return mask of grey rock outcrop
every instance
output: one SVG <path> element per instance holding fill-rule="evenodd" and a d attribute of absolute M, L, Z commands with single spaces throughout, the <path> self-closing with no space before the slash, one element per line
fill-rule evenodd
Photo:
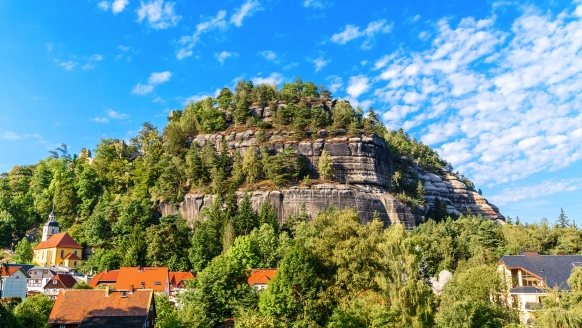
<path fill-rule="evenodd" d="M 308 164 L 310 178 L 318 179 L 317 164 L 322 150 L 326 150 L 333 162 L 333 176 L 334 184 L 320 184 L 307 187 L 292 187 L 274 191 L 261 190 L 251 193 L 253 206 L 257 210 L 262 202 L 269 201 L 275 208 L 282 224 L 291 215 L 300 214 L 302 203 L 306 206 L 308 216 L 312 218 L 320 211 L 332 205 L 338 208 L 350 207 L 356 209 L 364 221 L 372 220 L 373 212 L 377 211 L 385 225 L 403 222 L 409 230 L 420 222 L 437 197 L 446 204 L 449 212 L 459 214 L 473 213 L 500 220 L 504 220 L 498 209 L 479 194 L 470 190 L 455 176 L 444 170 L 439 174 L 428 173 L 417 167 L 412 168 L 422 182 L 425 193 L 426 205 L 424 209 L 413 210 L 401 203 L 384 189 L 394 174 L 394 168 L 388 147 L 382 139 L 376 136 L 352 138 L 347 137 L 344 130 L 331 137 L 327 131 L 316 131 L 314 140 L 294 141 L 290 136 L 293 132 L 282 130 L 268 130 L 263 132 L 264 142 L 258 143 L 253 130 L 248 130 L 204 135 L 200 135 L 189 141 L 202 147 L 208 143 L 212 144 L 218 151 L 222 151 L 223 139 L 229 152 L 239 152 L 242 156 L 250 147 L 267 146 L 270 151 L 277 153 L 288 147 L 293 147 L 298 155 L 304 158 Z M 163 215 L 179 212 L 188 220 L 203 220 L 200 214 L 202 207 L 210 205 L 215 196 L 192 193 L 186 196 L 183 202 L 176 207 L 162 203 L 159 208 Z M 243 193 L 238 194 L 240 200 Z"/>
<path fill-rule="evenodd" d="M 415 226 L 415 217 L 408 207 L 402 204 L 394 197 L 377 186 L 361 185 L 316 184 L 309 187 L 294 187 L 273 191 L 257 191 L 250 193 L 251 202 L 254 209 L 258 210 L 262 202 L 269 202 L 274 208 L 283 225 L 289 216 L 300 214 L 304 203 L 307 214 L 312 220 L 320 211 L 327 209 L 331 205 L 337 208 L 355 208 L 364 223 L 373 220 L 374 212 L 378 212 L 380 219 L 386 226 L 397 223 L 404 224 L 408 230 Z M 178 208 L 166 204 L 160 207 L 163 216 L 179 212 L 183 217 L 197 220 L 202 218 L 200 212 L 204 206 L 209 206 L 217 197 L 212 195 L 188 194 Z M 243 192 L 237 192 L 239 202 L 243 197 Z"/>
<path fill-rule="evenodd" d="M 443 289 L 446 285 L 452 278 L 453 277 L 452 273 L 447 270 L 443 270 L 439 273 L 438 277 L 430 277 L 429 279 L 433 293 L 440 296 Z"/>

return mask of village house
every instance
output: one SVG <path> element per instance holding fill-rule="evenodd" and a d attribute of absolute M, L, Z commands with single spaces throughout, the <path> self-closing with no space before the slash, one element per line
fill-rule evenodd
<path fill-rule="evenodd" d="M 62 265 L 71 268 L 77 268 L 81 266 L 81 262 L 82 260 L 80 256 L 83 248 L 67 233 L 59 233 L 59 229 L 54 212 L 51 212 L 48 220 L 43 227 L 42 241 L 34 249 L 34 258 L 33 260 L 37 265 L 46 266 Z"/>
<path fill-rule="evenodd" d="M 26 272 L 19 266 L 9 266 L 8 268 L 0 267 L 0 298 L 11 297 L 20 297 L 23 301 L 26 297 L 26 288 L 28 276 Z"/>
<path fill-rule="evenodd" d="M 276 275 L 277 269 L 253 269 L 250 274 L 248 280 L 248 284 L 253 288 L 258 291 L 262 291 L 266 289 L 268 284 Z"/>
<path fill-rule="evenodd" d="M 185 288 L 186 282 L 194 279 L 195 277 L 193 273 L 189 271 L 184 272 L 169 272 L 170 282 L 170 301 L 174 301 L 180 292 Z"/>
<path fill-rule="evenodd" d="M 43 289 L 47 282 L 57 274 L 55 270 L 50 269 L 52 268 L 35 266 L 28 271 L 29 278 L 27 282 L 27 295 L 30 296 L 42 293 Z"/>
<path fill-rule="evenodd" d="M 520 313 L 520 318 L 523 323 L 528 324 L 535 315 L 535 311 L 540 308 L 542 299 L 547 295 L 549 289 L 556 288 L 560 291 L 565 290 L 571 290 L 567 282 L 573 269 L 582 265 L 582 255 L 540 255 L 534 251 L 527 251 L 517 255 L 503 256 L 498 263 L 498 270 L 507 284 L 509 297 L 507 301 L 508 305 L 519 309 Z"/>
<path fill-rule="evenodd" d="M 72 289 L 74 285 L 79 282 L 71 275 L 65 274 L 57 274 L 47 281 L 47 283 L 43 287 L 43 293 L 55 300 L 61 289 Z"/>
<path fill-rule="evenodd" d="M 121 289 L 127 289 L 131 288 L 138 289 L 151 289 L 157 292 L 162 292 L 169 296 L 170 294 L 170 286 L 169 271 L 167 267 L 123 267 L 118 270 L 105 270 L 95 276 L 90 282 L 90 286 L 95 287 L 102 285 L 108 285 L 114 287 L 116 290 Z"/>
<path fill-rule="evenodd" d="M 60 290 L 48 320 L 48 324 L 52 328 L 103 327 L 154 327 L 156 318 L 154 291 L 150 289 L 134 290 L 112 290 L 108 287 L 104 290 Z"/>

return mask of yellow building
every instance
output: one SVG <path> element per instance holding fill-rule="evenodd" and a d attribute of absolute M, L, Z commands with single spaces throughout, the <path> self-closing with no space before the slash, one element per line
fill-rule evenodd
<path fill-rule="evenodd" d="M 37 245 L 34 249 L 34 262 L 38 265 L 46 267 L 56 265 L 62 265 L 73 268 L 77 268 L 81 266 L 81 259 L 82 247 L 67 233 L 59 233 L 59 229 L 58 225 L 55 221 L 55 216 L 53 211 L 49 216 L 49 221 L 44 225 L 43 230 L 42 242 Z"/>

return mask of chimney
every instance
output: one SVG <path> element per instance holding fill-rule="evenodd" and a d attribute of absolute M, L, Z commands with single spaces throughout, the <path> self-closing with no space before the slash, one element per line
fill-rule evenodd
<path fill-rule="evenodd" d="M 141 289 L 145 289 L 145 282 L 142 282 L 141 285 Z"/>
<path fill-rule="evenodd" d="M 108 269 L 106 267 L 105 272 L 106 273 L 108 273 Z"/>
<path fill-rule="evenodd" d="M 129 293 L 133 293 L 134 291 L 134 285 L 130 285 L 129 288 Z"/>
<path fill-rule="evenodd" d="M 110 286 L 108 285 L 105 286 L 106 297 L 110 295 L 111 289 L 110 291 Z"/>

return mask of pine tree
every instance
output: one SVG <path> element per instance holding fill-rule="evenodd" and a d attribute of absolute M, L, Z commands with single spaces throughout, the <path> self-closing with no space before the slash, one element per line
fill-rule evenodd
<path fill-rule="evenodd" d="M 318 165 L 318 172 L 322 180 L 325 180 L 331 177 L 332 177 L 333 162 L 326 150 L 322 150 L 320 158 L 319 156 Z"/>
<path fill-rule="evenodd" d="M 561 208 L 561 212 L 558 218 L 557 223 L 558 227 L 563 228 L 565 228 L 570 227 L 570 223 L 567 216 L 565 214 L 563 208 Z"/>
<path fill-rule="evenodd" d="M 246 182 L 251 184 L 257 181 L 259 177 L 260 171 L 260 167 L 259 162 L 256 156 L 256 148 L 251 146 L 246 151 L 244 154 L 242 164 L 242 170 L 246 177 Z"/>
<path fill-rule="evenodd" d="M 260 206 L 258 214 L 258 221 L 261 226 L 265 224 L 271 226 L 276 233 L 279 229 L 279 220 L 274 208 L 267 200 Z"/>
<path fill-rule="evenodd" d="M 425 201 L 425 194 L 422 182 L 419 179 L 417 186 L 416 194 L 418 202 L 422 205 L 424 205 Z"/>
<path fill-rule="evenodd" d="M 258 226 L 258 221 L 255 213 L 252 206 L 248 193 L 245 193 L 237 214 L 233 223 L 235 232 L 237 236 L 246 235 L 250 233 L 254 228 Z"/>

